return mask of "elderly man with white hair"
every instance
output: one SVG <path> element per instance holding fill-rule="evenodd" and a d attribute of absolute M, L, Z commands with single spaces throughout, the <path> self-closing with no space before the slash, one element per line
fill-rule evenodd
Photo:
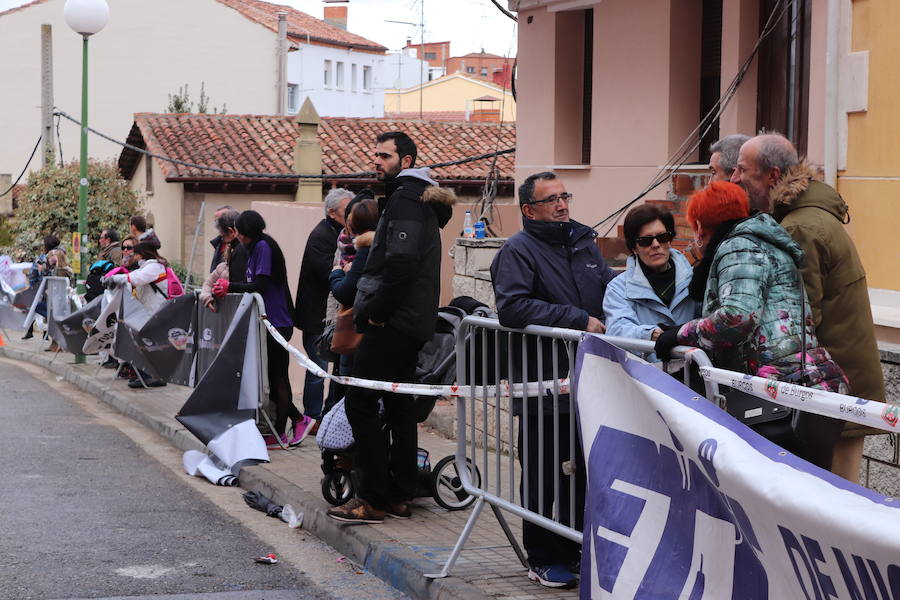
<path fill-rule="evenodd" d="M 354 194 L 345 188 L 332 188 L 325 197 L 324 206 L 325 217 L 316 226 L 309 235 L 303 255 L 296 295 L 294 322 L 296 327 L 302 331 L 303 346 L 306 354 L 323 369 L 327 368 L 327 361 L 320 357 L 316 348 L 316 340 L 323 333 L 328 296 L 330 292 L 329 278 L 337 245 L 337 238 L 345 224 L 345 211 Z M 306 371 L 303 394 L 304 414 L 318 420 L 322 412 L 324 389 L 324 379 Z"/>

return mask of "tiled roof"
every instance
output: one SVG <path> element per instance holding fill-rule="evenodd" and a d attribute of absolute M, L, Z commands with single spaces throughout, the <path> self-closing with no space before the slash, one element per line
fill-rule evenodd
<path fill-rule="evenodd" d="M 278 20 L 277 13 L 282 11 L 287 12 L 288 37 L 298 41 L 305 41 L 308 33 L 310 40 L 352 48 L 383 53 L 387 51 L 386 47 L 358 35 L 329 24 L 322 20 L 288 6 L 275 4 L 258 0 L 216 0 L 219 2 L 239 12 L 249 19 L 260 24 L 273 31 L 278 32 Z M 47 2 L 47 0 L 32 0 L 31 2 L 0 12 L 0 17 L 32 6 Z"/>
<path fill-rule="evenodd" d="M 277 13 L 282 11 L 287 12 L 288 36 L 293 39 L 305 41 L 308 34 L 311 41 L 316 41 L 359 49 L 381 52 L 386 52 L 387 48 L 363 37 L 327 23 L 322 20 L 288 6 L 270 3 L 259 0 L 216 0 L 219 2 L 238 11 L 246 17 L 260 24 L 273 31 L 278 31 L 278 18 Z"/>
<path fill-rule="evenodd" d="M 423 120 L 436 121 L 466 121 L 466 111 L 424 111 L 421 113 Z M 415 120 L 419 119 L 420 113 L 417 111 L 410 111 L 408 112 L 401 112 L 385 113 L 385 118 L 395 120 Z"/>
<path fill-rule="evenodd" d="M 485 58 L 496 59 L 511 60 L 511 59 L 501 56 L 494 54 L 482 52 L 477 52 L 473 53 L 469 53 L 461 56 L 450 57 L 453 58 Z"/>
<path fill-rule="evenodd" d="M 2 16 L 25 9 L 33 5 L 41 4 L 46 2 L 48 0 L 33 0 L 30 2 L 28 2 L 20 6 L 11 8 L 4 11 L 0 11 L 0 16 Z"/>
<path fill-rule="evenodd" d="M 298 132 L 294 117 L 275 116 L 137 113 L 128 144 L 147 149 L 153 153 L 196 164 L 252 173 L 292 174 L 293 149 Z M 401 121 L 381 119 L 321 118 L 318 135 L 322 148 L 323 174 L 334 175 L 339 179 L 340 174 L 371 171 L 374 140 L 377 134 L 391 130 L 402 130 L 411 136 L 418 146 L 418 164 L 423 165 L 450 161 L 512 147 L 516 145 L 514 124 L 504 124 L 501 129 L 495 124 L 429 121 Z M 254 179 L 216 173 L 163 161 L 157 161 L 167 180 L 190 181 L 221 181 Z M 432 175 L 439 180 L 481 180 L 486 176 L 490 158 L 466 164 L 435 169 Z M 126 179 L 132 176 L 139 157 L 137 151 L 125 149 L 120 156 L 119 165 Z M 514 154 L 498 156 L 497 165 L 502 179 L 513 180 Z"/>

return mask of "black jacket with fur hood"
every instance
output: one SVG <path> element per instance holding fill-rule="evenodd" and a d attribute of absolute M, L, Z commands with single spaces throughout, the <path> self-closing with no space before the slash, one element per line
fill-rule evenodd
<path fill-rule="evenodd" d="M 396 178 L 387 182 L 388 197 L 379 202 L 381 214 L 363 275 L 359 282 L 354 307 L 354 317 L 358 331 L 364 331 L 370 321 L 385 324 L 403 335 L 424 342 L 430 339 L 434 334 L 440 291 L 440 266 L 442 253 L 440 231 L 450 219 L 456 198 L 452 190 L 441 188 L 428 175 L 428 169 L 404 169 Z"/>

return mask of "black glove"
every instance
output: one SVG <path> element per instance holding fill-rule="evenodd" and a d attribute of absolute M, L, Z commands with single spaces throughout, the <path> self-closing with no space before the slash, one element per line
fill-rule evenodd
<path fill-rule="evenodd" d="M 673 348 L 679 345 L 677 337 L 680 327 L 675 326 L 665 329 L 656 340 L 654 350 L 659 360 L 668 361 L 672 359 L 671 352 Z"/>

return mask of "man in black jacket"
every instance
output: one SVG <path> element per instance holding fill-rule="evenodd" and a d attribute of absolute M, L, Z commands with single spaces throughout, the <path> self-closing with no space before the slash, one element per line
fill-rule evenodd
<path fill-rule="evenodd" d="M 428 176 L 427 169 L 414 169 L 417 151 L 414 142 L 403 132 L 391 132 L 378 135 L 375 153 L 375 164 L 379 179 L 385 182 L 387 198 L 380 201 L 381 215 L 354 303 L 354 318 L 358 331 L 365 333 L 354 358 L 352 376 L 392 382 L 410 382 L 414 376 L 418 351 L 434 334 L 440 289 L 441 229 L 449 221 L 455 197 L 452 192 L 441 188 Z M 386 514 L 398 518 L 410 518 L 409 502 L 416 488 L 417 434 L 412 397 L 352 387 L 345 397 L 345 408 L 356 442 L 358 467 L 361 477 L 358 497 L 328 511 L 329 516 L 340 521 L 354 523 L 381 523 Z M 388 427 L 389 449 L 378 413 L 378 398 L 384 401 L 384 422 Z"/>
<path fill-rule="evenodd" d="M 500 324 L 507 327 L 523 328 L 529 325 L 541 325 L 603 333 L 603 301 L 606 285 L 618 274 L 606 264 L 595 242 L 597 234 L 593 229 L 570 219 L 569 210 L 572 196 L 553 172 L 544 172 L 530 175 L 519 188 L 519 203 L 523 218 L 523 230 L 510 238 L 499 251 L 490 268 Z M 520 416 L 517 446 L 520 462 L 529 464 L 528 479 L 520 481 L 520 494 L 527 487 L 527 509 L 538 513 L 541 488 L 538 474 L 543 471 L 543 514 L 549 518 L 553 515 L 555 472 L 559 475 L 560 487 L 557 502 L 560 522 L 581 528 L 585 487 L 585 465 L 580 443 L 575 439 L 576 486 L 575 513 L 570 515 L 569 480 L 561 465 L 570 460 L 569 396 L 560 396 L 558 404 L 559 419 L 554 432 L 553 395 L 545 395 L 541 412 L 537 398 L 528 398 L 526 421 L 521 400 L 514 401 L 513 412 Z M 529 578 L 549 587 L 570 587 L 575 584 L 580 556 L 580 544 L 568 540 L 527 521 L 523 521 L 523 544 L 528 555 Z M 545 339 L 539 350 L 534 342 L 527 349 L 528 373 L 521 374 L 521 343 L 512 342 L 514 372 L 512 381 L 553 380 L 552 340 Z M 557 377 L 567 376 L 569 361 L 564 350 L 558 350 Z M 558 434 L 559 464 L 554 464 L 553 439 Z M 543 372 L 537 373 L 537 354 L 541 352 Z M 539 435 L 544 437 L 544 453 L 539 453 Z"/>
<path fill-rule="evenodd" d="M 345 209 L 355 194 L 343 188 L 334 188 L 326 195 L 324 203 L 325 217 L 317 224 L 308 237 L 302 259 L 295 303 L 294 323 L 301 330 L 304 350 L 308 357 L 322 368 L 327 369 L 327 361 L 319 356 L 316 341 L 323 332 L 327 301 L 330 292 L 329 279 L 337 247 L 337 239 L 345 224 Z M 304 414 L 319 421 L 321 416 L 324 392 L 324 379 L 307 371 L 305 375 L 303 394 Z"/>

